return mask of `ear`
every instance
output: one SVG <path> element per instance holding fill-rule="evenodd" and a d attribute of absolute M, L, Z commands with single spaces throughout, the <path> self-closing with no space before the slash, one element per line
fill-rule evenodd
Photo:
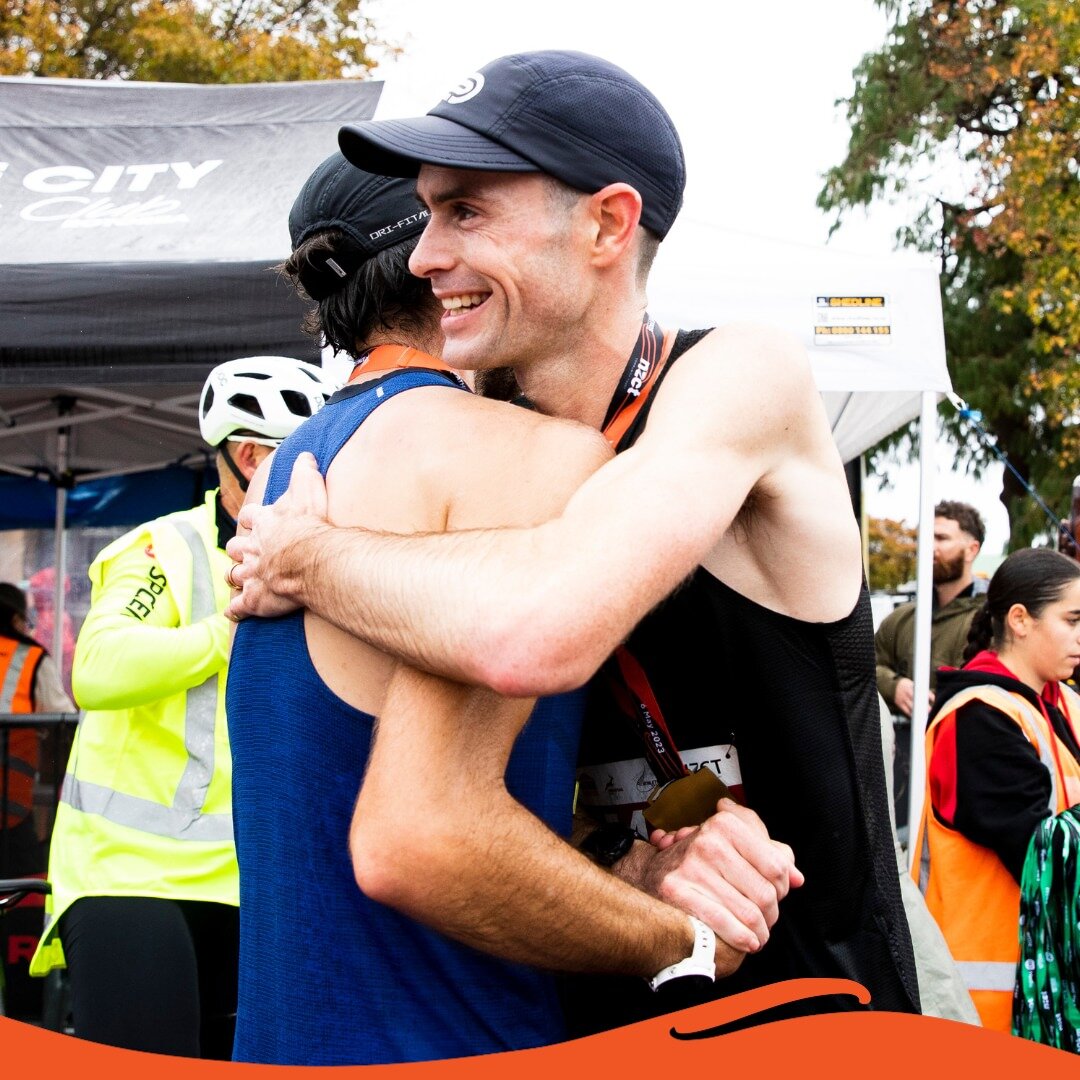
<path fill-rule="evenodd" d="M 979 541 L 973 539 L 967 546 L 967 556 L 966 560 L 969 565 L 973 563 L 977 557 L 981 549 L 981 545 Z"/>
<path fill-rule="evenodd" d="M 1005 615 L 1005 625 L 1010 634 L 1014 637 L 1020 638 L 1027 637 L 1032 621 L 1031 615 L 1023 604 L 1014 603 Z"/>
<path fill-rule="evenodd" d="M 636 189 L 625 183 L 616 183 L 607 186 L 591 196 L 588 202 L 589 219 L 593 226 L 591 264 L 598 267 L 614 265 L 632 247 L 640 221 L 642 206 L 641 196 Z"/>
<path fill-rule="evenodd" d="M 235 463 L 249 483 L 263 459 L 270 453 L 271 449 L 258 443 L 247 441 L 232 444 L 232 452 Z"/>

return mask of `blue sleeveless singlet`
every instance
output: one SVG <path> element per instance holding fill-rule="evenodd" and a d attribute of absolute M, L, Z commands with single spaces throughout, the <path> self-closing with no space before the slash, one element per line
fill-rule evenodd
<path fill-rule="evenodd" d="M 552 977 L 537 970 L 499 960 L 452 941 L 362 894 L 355 882 L 348 847 L 348 830 L 369 749 L 374 718 L 342 702 L 321 680 L 309 659 L 302 612 L 278 619 L 248 619 L 237 627 L 228 676 L 227 709 L 234 764 L 234 817 L 240 873 L 240 983 L 234 1060 L 283 1064 L 359 1064 L 438 1059 L 545 1045 L 563 1038 L 564 1028 Z M 582 698 L 576 694 L 540 701 L 514 749 L 506 776 L 510 792 L 560 834 L 569 835 Z M 420 386 L 452 385 L 445 376 L 411 369 L 342 391 L 277 449 L 264 501 L 272 502 L 284 492 L 297 454 L 313 451 L 323 474 L 346 441 L 375 407 L 401 391 Z M 411 768 L 439 768 L 439 762 L 413 762 Z"/>

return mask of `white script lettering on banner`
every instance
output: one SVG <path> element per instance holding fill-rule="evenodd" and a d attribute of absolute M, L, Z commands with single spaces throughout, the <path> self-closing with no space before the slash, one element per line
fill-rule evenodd
<path fill-rule="evenodd" d="M 224 162 L 221 158 L 196 162 L 182 161 L 153 163 L 111 164 L 92 168 L 76 164 L 55 165 L 32 169 L 20 178 L 23 190 L 48 196 L 21 207 L 19 217 L 26 221 L 58 223 L 62 228 L 82 228 L 149 225 L 184 224 L 190 220 L 178 198 L 166 197 L 168 193 L 191 190 Z M 10 193 L 13 182 L 18 182 L 9 162 L 0 162 L 0 185 Z M 126 201 L 123 196 L 150 192 L 152 197 Z"/>

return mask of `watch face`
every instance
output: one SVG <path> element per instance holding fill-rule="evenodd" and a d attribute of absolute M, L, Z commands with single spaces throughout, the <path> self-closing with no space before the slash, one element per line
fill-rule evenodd
<path fill-rule="evenodd" d="M 629 851 L 637 837 L 633 830 L 621 825 L 608 824 L 602 825 L 586 838 L 582 845 L 582 850 L 593 857 L 602 866 L 611 866 Z"/>

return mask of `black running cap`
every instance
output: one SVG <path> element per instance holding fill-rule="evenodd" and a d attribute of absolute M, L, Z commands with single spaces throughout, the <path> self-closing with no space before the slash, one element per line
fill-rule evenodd
<path fill-rule="evenodd" d="M 387 175 L 416 177 L 422 164 L 489 171 L 544 172 L 589 195 L 617 181 L 632 185 L 643 199 L 642 224 L 663 239 L 681 209 L 685 179 L 685 163 L 681 143 L 670 117 L 649 90 L 615 64 L 587 54 L 568 51 L 542 51 L 511 55 L 492 62 L 457 86 L 423 118 L 370 121 L 342 127 L 338 142 L 345 156 L 360 168 Z"/>
<path fill-rule="evenodd" d="M 417 201 L 414 180 L 368 173 L 354 166 L 339 153 L 335 153 L 317 167 L 305 183 L 295 201 L 289 214 L 289 229 L 293 251 L 312 236 L 330 229 L 340 229 L 345 238 L 333 251 L 317 252 L 300 274 L 301 283 L 311 299 L 320 300 L 339 290 L 359 266 L 380 251 L 420 233 L 428 221 L 428 212 Z"/>

